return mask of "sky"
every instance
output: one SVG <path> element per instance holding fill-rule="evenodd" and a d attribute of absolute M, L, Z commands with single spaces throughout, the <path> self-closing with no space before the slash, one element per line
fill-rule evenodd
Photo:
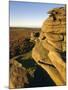
<path fill-rule="evenodd" d="M 14 1 L 10 1 L 9 4 L 9 8 L 10 22 L 10 27 L 41 27 L 43 22 L 44 22 L 44 21 L 48 16 L 48 12 L 47 14 L 48 10 L 49 10 L 53 8 L 62 7 L 65 5 L 63 4 L 59 4 L 45 3 L 37 3 L 33 2 L 35 3 L 30 2 L 26 2 Z"/>

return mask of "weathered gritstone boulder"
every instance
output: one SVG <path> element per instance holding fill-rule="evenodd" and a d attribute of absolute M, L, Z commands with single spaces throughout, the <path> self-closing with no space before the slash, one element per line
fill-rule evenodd
<path fill-rule="evenodd" d="M 28 80 L 27 76 L 27 72 L 25 68 L 21 66 L 23 65 L 21 64 L 15 60 L 13 60 L 9 63 L 11 64 L 10 67 L 11 65 L 10 70 L 10 80 L 9 87 L 12 88 L 20 88 L 24 87 L 24 85 L 29 83 Z"/>
<path fill-rule="evenodd" d="M 65 7 L 55 8 L 51 10 L 48 11 L 48 14 L 54 13 L 55 14 L 60 14 L 62 17 L 62 15 L 66 15 L 66 5 Z M 61 17 L 60 16 L 60 18 L 61 18 Z"/>
<path fill-rule="evenodd" d="M 52 10 L 51 10 L 47 13 L 51 14 L 49 16 L 44 22 L 41 29 L 40 36 L 38 38 L 34 38 L 34 40 L 36 43 L 32 51 L 32 56 L 37 63 L 45 70 L 47 71 L 47 72 L 55 83 L 57 85 L 65 85 L 66 83 L 66 67 L 65 67 L 66 65 L 63 59 L 62 58 L 61 54 L 59 53 L 63 53 L 66 52 L 66 12 L 65 7 L 59 7 L 61 8 L 56 8 Z"/>
<path fill-rule="evenodd" d="M 64 7 L 60 7 L 62 8 L 56 8 L 48 12 L 50 15 L 47 20 L 45 20 L 43 24 L 42 29 L 43 32 L 47 32 L 60 33 L 66 33 L 66 11 Z"/>
<path fill-rule="evenodd" d="M 65 18 L 65 21 L 60 21 L 58 20 L 54 21 L 50 19 L 52 17 L 48 18 L 45 22 L 44 20 L 44 23 L 42 27 L 42 31 L 45 32 L 49 32 L 58 33 L 56 34 L 61 33 L 66 33 L 66 22 L 65 24 L 66 20 Z"/>
<path fill-rule="evenodd" d="M 40 65 L 45 71 L 47 71 L 47 72 L 50 76 L 52 80 L 55 82 L 56 85 L 65 85 L 65 71 L 63 75 L 64 76 L 64 78 L 62 77 L 62 75 L 59 73 L 59 71 L 56 69 L 55 65 L 52 62 L 50 59 L 52 59 L 52 58 L 50 58 L 50 56 L 48 57 L 49 54 L 48 54 L 48 51 L 46 49 L 44 49 L 44 47 L 41 45 L 41 43 L 37 43 L 33 49 L 33 51 L 32 51 L 32 56 L 38 65 Z M 66 69 L 63 67 L 63 64 L 62 67 L 61 67 L 61 65 L 58 63 L 58 66 L 59 66 L 62 68 L 63 67 L 64 69 L 63 69 L 63 72 Z M 57 58 L 60 58 L 61 59 L 60 56 L 53 57 L 53 60 L 57 57 Z M 42 47 L 42 48 L 41 47 Z M 48 54 L 48 55 L 47 54 Z M 59 60 L 59 59 L 58 59 Z M 60 61 L 59 61 L 60 62 Z M 62 63 L 61 63 L 62 64 Z M 57 65 L 57 64 L 56 65 Z M 62 72 L 62 71 L 61 72 Z"/>
<path fill-rule="evenodd" d="M 56 8 L 48 12 L 50 15 L 47 20 L 45 20 L 42 26 L 42 28 L 41 32 L 44 33 L 44 37 L 46 37 L 47 41 L 53 46 L 55 46 L 53 47 L 59 50 L 57 51 L 61 50 L 59 51 L 64 52 L 65 51 L 66 39 L 66 12 L 65 14 L 66 11 L 64 7 L 60 7 L 62 8 Z"/>

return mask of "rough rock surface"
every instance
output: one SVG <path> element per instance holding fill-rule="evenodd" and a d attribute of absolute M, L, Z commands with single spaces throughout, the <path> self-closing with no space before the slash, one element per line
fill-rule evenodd
<path fill-rule="evenodd" d="M 43 32 L 47 32 L 60 33 L 66 33 L 66 11 L 64 7 L 59 7 L 61 8 L 56 8 L 48 12 L 50 15 L 47 19 L 48 20 L 45 20 L 42 26 L 42 30 Z"/>
<path fill-rule="evenodd" d="M 21 64 L 15 60 L 11 60 L 11 61 L 10 65 L 11 63 L 10 67 L 11 65 L 10 70 L 10 82 L 9 87 L 12 88 L 20 88 L 24 87 L 24 85 L 29 83 L 28 80 L 27 76 L 27 72 L 25 68 L 21 66 L 23 65 Z"/>
<path fill-rule="evenodd" d="M 49 11 L 48 14 L 50 14 L 49 16 L 44 22 L 41 29 L 40 36 L 38 38 L 34 37 L 33 37 L 35 42 L 36 42 L 35 46 L 32 51 L 32 56 L 37 63 L 45 70 L 47 71 L 47 72 L 55 83 L 57 85 L 65 85 L 66 81 L 66 65 L 60 54 L 61 53 L 67 52 L 66 51 L 66 11 L 65 9 L 67 8 L 63 7 L 59 7 L 61 8 L 55 8 Z"/>
<path fill-rule="evenodd" d="M 66 11 L 64 7 L 60 7 L 62 8 L 56 8 L 48 12 L 50 15 L 47 20 L 45 20 L 42 26 L 42 28 L 41 32 L 45 33 L 44 34 L 44 38 L 45 36 L 48 42 L 49 41 L 50 44 L 54 46 L 54 47 L 62 52 L 66 51 L 65 50 L 66 45 L 65 47 L 66 41 L 65 43 L 66 39 L 65 41 L 66 35 L 66 15 L 65 11 Z M 55 17 L 55 21 L 54 19 Z"/>

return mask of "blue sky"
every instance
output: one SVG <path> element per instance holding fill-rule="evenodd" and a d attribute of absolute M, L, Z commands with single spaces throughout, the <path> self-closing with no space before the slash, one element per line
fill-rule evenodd
<path fill-rule="evenodd" d="M 10 26 L 15 27 L 41 27 L 43 22 L 44 22 L 44 21 L 48 16 L 47 12 L 49 12 L 47 11 L 53 8 L 59 7 L 63 7 L 65 5 L 63 4 L 58 4 L 44 3 L 38 3 L 24 2 L 14 1 L 10 1 L 9 3 L 10 9 L 10 13 L 9 11 L 10 15 Z"/>

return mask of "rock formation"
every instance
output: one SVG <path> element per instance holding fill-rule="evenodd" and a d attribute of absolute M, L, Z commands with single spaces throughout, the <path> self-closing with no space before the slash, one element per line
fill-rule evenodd
<path fill-rule="evenodd" d="M 66 83 L 66 63 L 63 61 L 65 61 L 63 57 L 63 53 L 64 55 L 66 51 L 66 12 L 65 7 L 61 7 L 59 8 L 55 8 L 51 10 L 48 12 L 49 16 L 44 22 L 41 28 L 41 32 L 31 33 L 31 40 L 35 45 L 30 53 L 22 55 L 21 55 L 11 58 L 10 63 L 10 78 L 9 87 L 12 88 L 20 88 L 24 87 L 29 84 L 29 81 L 27 75 L 31 76 L 33 79 L 34 75 L 34 74 L 36 66 L 35 64 L 37 64 L 41 66 L 49 75 L 52 80 L 53 80 L 56 85 L 65 85 Z M 32 67 L 26 69 L 23 64 L 24 62 L 22 64 L 22 60 L 29 61 L 28 58 L 29 58 L 31 62 L 33 58 L 36 63 L 34 64 L 34 68 L 30 68 Z M 26 44 L 28 47 L 27 43 Z M 31 64 L 30 61 L 29 63 Z M 27 64 L 26 66 L 28 66 Z"/>
<path fill-rule="evenodd" d="M 10 63 L 10 78 L 9 87 L 12 88 L 20 88 L 24 87 L 24 85 L 29 83 L 28 80 L 27 76 L 27 72 L 26 69 L 21 65 L 23 64 L 21 64 L 16 60 L 11 60 Z"/>
<path fill-rule="evenodd" d="M 9 84 L 9 88 L 11 89 L 18 88 L 22 88 L 29 87 L 30 83 L 30 82 L 29 78 L 34 79 L 34 74 L 36 70 L 36 65 L 34 64 L 36 64 L 34 60 L 33 60 L 31 56 L 31 52 L 29 52 L 27 53 L 13 57 L 12 59 L 11 57 L 9 64 L 10 62 L 10 70 L 9 75 L 10 73 Z M 31 65 L 31 63 L 32 63 L 32 64 Z"/>
<path fill-rule="evenodd" d="M 65 7 L 61 7 L 59 8 L 55 8 L 51 10 L 48 12 L 49 16 L 44 22 L 41 29 L 40 36 L 36 38 L 37 37 L 33 37 L 35 42 L 36 42 L 35 46 L 32 51 L 32 56 L 37 63 L 45 70 L 47 71 L 47 72 L 55 83 L 57 85 L 65 85 L 66 83 L 66 72 L 65 74 L 66 70 L 66 66 L 64 61 L 61 55 L 61 53 L 65 53 L 66 51 L 66 12 Z"/>

